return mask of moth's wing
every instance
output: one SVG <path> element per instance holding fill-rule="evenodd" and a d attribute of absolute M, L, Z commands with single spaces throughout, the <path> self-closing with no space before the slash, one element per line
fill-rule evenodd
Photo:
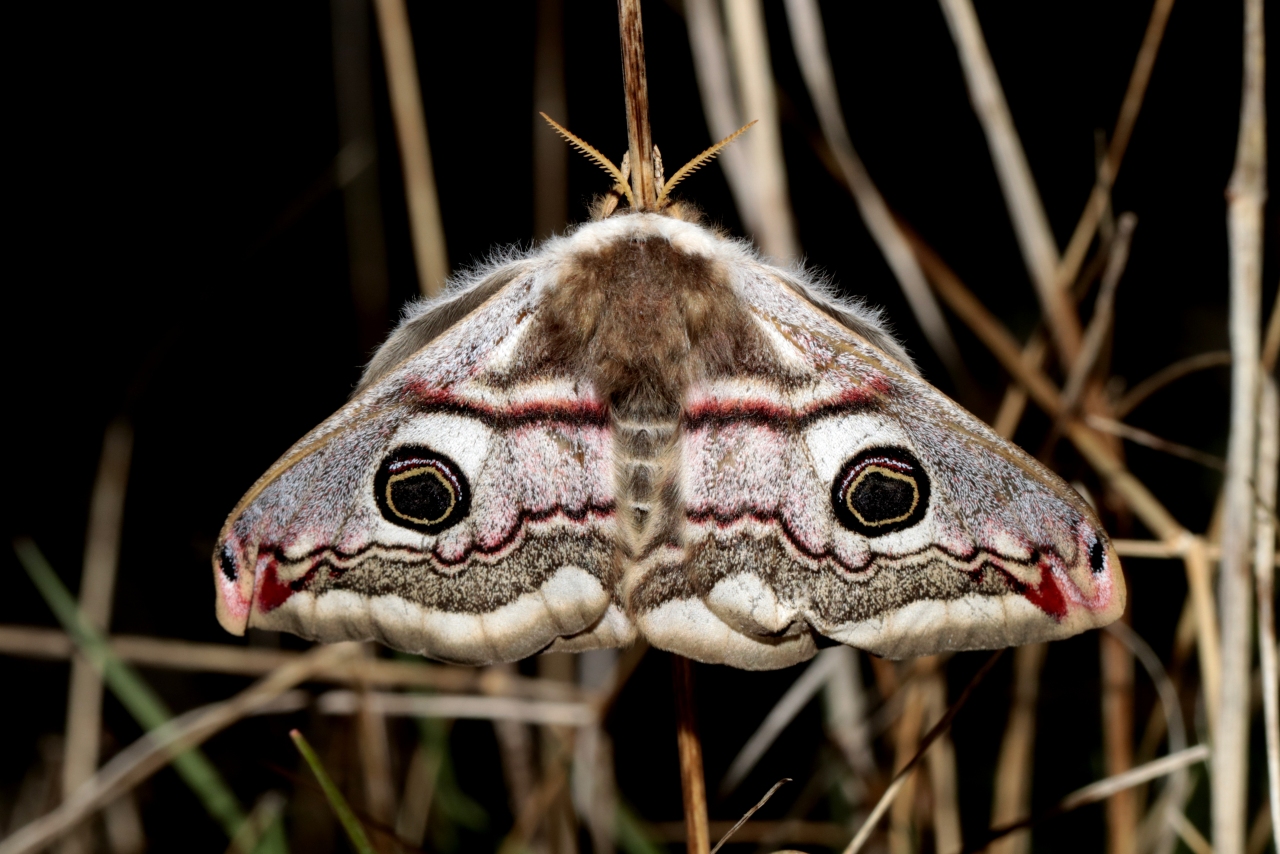
<path fill-rule="evenodd" d="M 1059 639 L 1115 620 L 1124 608 L 1125 590 L 1119 562 L 1092 510 L 1067 484 L 928 384 L 903 362 L 868 341 L 881 335 L 873 316 L 862 329 L 788 273 L 746 260 L 729 268 L 741 307 L 751 315 L 763 353 L 732 369 L 706 370 L 691 385 L 682 424 L 684 525 L 681 534 L 682 557 L 632 587 L 629 601 L 640 629 L 655 644 L 696 658 L 750 668 L 780 667 L 810 657 L 822 636 L 892 658 Z M 856 490 L 842 493 L 836 482 L 856 483 Z M 839 500 L 854 496 L 838 513 Z"/>
<path fill-rule="evenodd" d="M 533 259 L 503 265 L 404 323 L 376 356 L 354 399 L 290 449 L 247 494 L 225 524 L 214 557 L 219 621 L 234 634 L 253 627 L 281 630 L 320 640 L 375 639 L 399 649 L 451 661 L 474 663 L 515 660 L 547 647 L 584 648 L 630 643 L 635 631 L 616 605 L 612 440 L 606 407 L 587 383 L 524 364 L 522 342 L 537 318 L 550 280 L 549 263 Z"/>

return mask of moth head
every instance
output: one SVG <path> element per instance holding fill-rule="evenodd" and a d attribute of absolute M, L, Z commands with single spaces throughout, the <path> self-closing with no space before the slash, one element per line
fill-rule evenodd
<path fill-rule="evenodd" d="M 655 182 L 653 199 L 638 197 L 630 184 L 631 171 L 630 152 L 624 154 L 620 166 L 616 165 L 598 150 L 543 113 L 539 114 L 572 146 L 607 172 L 614 180 L 614 185 L 595 211 L 595 218 L 604 219 L 614 213 L 620 200 L 626 199 L 632 211 L 665 211 L 673 206 L 671 190 L 690 175 L 711 161 L 726 147 L 754 125 L 756 121 L 750 122 L 697 155 L 674 173 L 669 181 L 665 179 L 661 155 L 656 145 L 653 149 L 652 160 Z"/>

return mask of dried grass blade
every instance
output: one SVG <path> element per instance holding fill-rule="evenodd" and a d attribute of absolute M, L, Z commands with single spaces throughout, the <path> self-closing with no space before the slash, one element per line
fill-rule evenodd
<path fill-rule="evenodd" d="M 360 854 L 374 854 L 374 850 L 362 826 L 344 797 L 324 768 L 315 752 L 299 730 L 295 729 L 290 731 L 290 736 L 298 750 L 314 773 L 331 807 L 338 818 L 352 845 Z"/>
<path fill-rule="evenodd" d="M 938 355 L 964 398 L 974 399 L 976 385 L 966 369 L 950 328 L 910 246 L 898 226 L 883 197 L 854 149 L 841 109 L 820 11 L 816 0 L 787 0 L 785 5 L 795 53 L 823 134 L 865 224 L 898 281 L 915 317 L 931 346 Z"/>
<path fill-rule="evenodd" d="M 922 739 L 916 753 L 906 765 L 900 769 L 857 833 L 844 850 L 844 854 L 857 854 L 870 836 L 878 822 L 893 802 L 911 773 L 934 741 L 949 728 L 955 717 L 968 700 L 972 693 L 994 666 L 1004 650 L 996 650 L 978 671 L 940 720 Z"/>
<path fill-rule="evenodd" d="M 24 568 L 59 621 L 75 641 L 80 651 L 142 727 L 150 731 L 160 728 L 173 718 L 163 702 L 135 671 L 114 655 L 104 638 L 79 610 L 76 603 L 33 541 L 24 538 L 15 541 L 14 548 Z M 235 834 L 245 819 L 245 812 L 217 770 L 201 752 L 193 750 L 174 755 L 173 763 L 180 776 L 198 797 L 207 812 L 217 821 L 229 838 Z"/>
<path fill-rule="evenodd" d="M 416 265 L 421 293 L 429 298 L 441 292 L 448 274 L 447 252 L 411 30 L 405 0 L 376 0 L 373 4 L 376 13 L 394 122 L 400 151 Z"/>
<path fill-rule="evenodd" d="M 1113 416 L 1117 419 L 1122 419 L 1153 394 L 1175 381 L 1197 371 L 1231 365 L 1231 351 L 1218 350 L 1194 355 L 1174 362 L 1134 386 L 1113 406 Z"/>
<path fill-rule="evenodd" d="M 962 854 L 972 854 L 986 849 L 993 841 L 1017 830 L 1029 827 L 1049 818 L 1057 816 L 1083 806 L 1103 800 L 1120 791 L 1140 785 L 1210 758 L 1211 753 L 1208 745 L 1197 745 L 1142 765 L 1120 774 L 1097 781 L 1069 794 L 1054 807 L 1038 815 L 1006 825 L 989 829 L 982 837 L 966 846 Z"/>
<path fill-rule="evenodd" d="M 1014 654 L 1014 686 L 1009 717 L 1001 747 L 997 767 L 992 815 L 992 823 L 996 826 L 1014 821 L 1029 812 L 1037 717 L 1036 712 L 1042 670 L 1048 644 L 1040 643 L 1019 647 Z M 1025 854 L 1030 848 L 1030 835 L 1025 833 L 1001 840 L 992 847 L 993 854 Z"/>
<path fill-rule="evenodd" d="M 53 811 L 25 826 L 0 842 L 0 854 L 25 854 L 43 849 L 97 810 L 139 784 L 171 762 L 173 756 L 200 743 L 244 717 L 255 713 L 300 683 L 351 658 L 354 645 L 336 644 L 329 646 L 319 646 L 273 672 L 230 699 L 186 713 L 144 736 L 120 752 L 101 768 L 96 775 Z"/>
<path fill-rule="evenodd" d="M 839 653 L 837 647 L 821 652 L 808 666 L 775 704 L 755 731 L 732 761 L 720 784 L 718 794 L 723 797 L 735 790 L 781 733 L 828 681 L 837 662 L 833 653 Z"/>
<path fill-rule="evenodd" d="M 782 778 L 771 787 L 762 798 L 743 815 L 721 838 L 711 850 L 709 854 L 716 854 L 725 843 L 760 809 L 767 803 L 780 787 L 787 783 L 792 782 L 792 778 Z"/>
<path fill-rule="evenodd" d="M 1058 250 L 1042 203 L 971 0 L 939 0 L 958 52 L 974 109 L 985 134 L 1013 227 L 1055 346 L 1064 364 L 1073 363 L 1080 346 L 1081 334 L 1080 323 L 1067 291 L 1057 286 Z"/>

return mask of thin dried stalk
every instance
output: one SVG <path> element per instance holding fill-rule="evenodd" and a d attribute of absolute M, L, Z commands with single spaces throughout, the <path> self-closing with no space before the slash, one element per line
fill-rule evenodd
<path fill-rule="evenodd" d="M 1179 810 L 1171 814 L 1170 821 L 1178 836 L 1194 854 L 1215 854 L 1212 846 L 1195 825 L 1190 822 L 1182 811 Z"/>
<path fill-rule="evenodd" d="M 731 48 L 730 54 L 739 88 L 743 113 L 748 120 L 759 120 L 759 125 L 740 143 L 748 155 L 761 230 L 756 236 L 765 254 L 781 260 L 795 258 L 799 251 L 787 182 L 774 80 L 772 73 L 762 0 L 729 0 L 725 6 L 725 17 Z"/>
<path fill-rule="evenodd" d="M 565 80 L 564 53 L 564 0 L 539 0 L 537 7 L 537 24 L 533 82 L 535 113 L 545 113 L 566 121 L 568 116 Z M 551 135 L 547 134 L 538 119 L 533 118 L 534 237 L 541 239 L 563 229 L 568 221 L 568 149 Z"/>
<path fill-rule="evenodd" d="M 109 424 L 104 435 L 102 451 L 91 497 L 79 601 L 80 614 L 95 629 L 104 633 L 109 625 L 119 560 L 124 504 L 133 446 L 133 430 L 127 419 L 119 418 Z M 68 797 L 96 772 L 100 750 L 101 716 L 103 684 L 98 671 L 81 655 L 72 658 L 66 725 L 66 736 L 62 774 L 62 797 Z"/>
<path fill-rule="evenodd" d="M 287 803 L 287 798 L 279 791 L 272 790 L 263 794 L 255 804 L 246 820 L 232 839 L 225 854 L 251 854 L 257 847 L 259 842 L 281 816 Z"/>
<path fill-rule="evenodd" d="M 394 830 L 398 838 L 416 847 L 420 847 L 424 840 L 443 757 L 439 752 L 429 750 L 420 738 L 409 760 L 405 783 Z"/>
<path fill-rule="evenodd" d="M 1198 745 L 1135 768 L 1122 774 L 1097 781 L 1073 792 L 1067 796 L 1054 807 L 1038 815 L 1008 825 L 992 828 L 978 840 L 970 842 L 964 849 L 963 854 L 982 851 L 993 841 L 1005 835 L 1089 804 L 1104 800 L 1118 792 L 1149 782 L 1210 758 L 1210 751 L 1208 745 Z"/>
<path fill-rule="evenodd" d="M 825 685 L 824 694 L 828 735 L 841 751 L 849 766 L 860 779 L 867 779 L 876 773 L 875 763 L 867 719 L 867 700 L 861 677 L 858 651 L 842 645 L 823 651 L 820 655 L 834 659 L 835 663 Z"/>
<path fill-rule="evenodd" d="M 894 767 L 904 767 L 918 751 L 926 708 L 926 693 L 923 681 L 916 681 L 908 685 L 903 713 L 898 723 L 894 747 Z M 911 775 L 903 779 L 900 796 L 896 798 L 890 810 L 889 831 L 889 854 L 911 854 L 913 849 L 911 827 L 911 821 L 915 806 L 915 776 Z"/>
<path fill-rule="evenodd" d="M 709 854 L 710 838 L 701 745 L 697 730 L 693 686 L 692 663 L 682 656 L 672 655 L 673 677 L 677 716 L 677 739 L 680 763 L 682 791 L 687 831 L 686 846 L 689 854 Z"/>
<path fill-rule="evenodd" d="M 448 261 L 437 189 L 434 174 L 411 30 L 405 0 L 374 0 L 392 110 L 400 151 L 415 260 L 422 294 L 429 297 L 441 293 L 448 273 Z"/>
<path fill-rule="evenodd" d="M 1038 696 L 1041 674 L 1048 644 L 1040 643 L 1020 647 L 1015 651 L 1013 697 L 996 770 L 992 823 L 996 826 L 1010 823 L 1028 814 L 1030 806 Z M 1026 854 L 1030 848 L 1030 832 L 1019 832 L 998 841 L 991 848 L 992 854 Z"/>
<path fill-rule="evenodd" d="M 496 668 L 469 668 L 418 662 L 373 659 L 357 663 L 340 660 L 311 678 L 318 681 L 388 687 L 425 688 L 446 691 L 475 691 L 492 696 L 514 696 L 571 702 L 590 699 L 575 686 L 506 673 Z M 118 635 L 107 639 L 112 650 L 120 659 L 145 667 L 249 676 L 261 676 L 299 659 L 306 653 L 226 644 L 201 644 L 176 639 L 126 635 Z M 37 627 L 0 625 L 0 653 L 37 658 L 67 659 L 75 648 L 71 640 L 63 631 Z"/>
<path fill-rule="evenodd" d="M 652 153 L 654 149 L 649 117 L 649 106 L 640 0 L 618 0 L 619 25 L 628 131 L 631 188 L 638 210 L 651 209 L 656 201 L 659 189 L 656 183 Z"/>
<path fill-rule="evenodd" d="M 1141 108 L 1174 0 L 1156 0 L 1131 75 L 1106 155 L 1099 168 L 1096 182 L 1059 265 L 1057 272 L 1057 285 L 1065 290 L 1076 279 L 1104 212 L 1108 208 L 1110 195 Z"/>
<path fill-rule="evenodd" d="M 744 124 L 736 103 L 727 49 L 717 0 L 685 0 L 685 15 L 699 91 L 711 139 L 723 139 Z M 745 228 L 750 234 L 761 235 L 765 229 L 746 147 L 730 146 L 722 151 L 718 159 L 724 171 L 728 185 Z"/>
<path fill-rule="evenodd" d="M 1257 488 L 1259 506 L 1255 512 L 1256 533 L 1254 562 L 1258 604 L 1258 627 L 1269 801 L 1274 841 L 1280 852 L 1280 678 L 1277 673 L 1277 640 L 1275 618 L 1275 589 L 1277 480 L 1280 469 L 1280 396 L 1274 376 L 1263 376 L 1258 415 Z"/>
<path fill-rule="evenodd" d="M 829 681 L 835 668 L 840 664 L 839 658 L 842 648 L 832 648 L 821 652 L 780 698 L 769 712 L 756 730 L 739 751 L 724 776 L 719 787 L 719 794 L 721 799 L 735 790 L 781 733 Z"/>
<path fill-rule="evenodd" d="M 1220 350 L 1197 354 L 1177 361 L 1163 368 L 1131 388 L 1113 407 L 1113 416 L 1117 419 L 1123 419 L 1153 394 L 1177 380 L 1197 371 L 1231 365 L 1231 352 Z"/>
<path fill-rule="evenodd" d="M 1221 854 L 1243 854 L 1246 836 L 1248 762 L 1250 647 L 1252 629 L 1251 536 L 1253 527 L 1260 346 L 1261 284 L 1263 249 L 1263 208 L 1266 196 L 1265 74 L 1263 0 L 1244 0 L 1244 80 L 1236 162 L 1228 189 L 1228 231 L 1230 250 L 1230 344 L 1233 357 L 1231 419 L 1228 446 L 1219 591 L 1222 620 L 1222 676 L 1211 791 L 1214 845 Z"/>
<path fill-rule="evenodd" d="M 823 134 L 866 226 L 894 274 L 922 331 L 957 386 L 969 394 L 975 384 L 966 370 L 958 348 L 939 305 L 908 242 L 902 233 L 886 203 L 855 150 L 842 113 L 817 0 L 786 0 L 786 10 L 795 53 Z"/>
<path fill-rule="evenodd" d="M 363 686 L 361 690 L 355 693 L 357 698 L 356 719 L 356 735 L 363 779 L 365 808 L 371 818 L 379 824 L 390 826 L 394 821 L 396 814 L 396 792 L 391 773 L 390 744 L 387 731 L 386 719 L 381 710 L 370 698 L 372 693 Z M 374 658 L 372 646 L 366 645 L 364 652 L 366 658 Z"/>
<path fill-rule="evenodd" d="M 365 696 L 353 691 L 335 690 L 321 695 L 317 702 L 318 710 L 325 714 L 342 715 L 357 714 L 364 703 L 378 715 L 430 718 L 496 720 L 512 720 L 551 726 L 583 727 L 595 725 L 598 721 L 595 710 L 590 703 L 532 700 L 519 698 L 437 694 L 428 695 L 402 694 L 369 691 Z"/>
<path fill-rule="evenodd" d="M 199 744 L 319 672 L 355 655 L 357 647 L 348 643 L 317 647 L 228 700 L 187 713 L 152 731 L 119 753 L 55 810 L 23 827 L 0 842 L 0 854 L 24 854 L 41 850 L 65 834 L 98 809 L 143 782 L 170 762 L 172 757 Z"/>
<path fill-rule="evenodd" d="M 948 734 L 944 732 L 927 756 L 930 788 L 933 804 L 932 816 L 935 850 L 944 854 L 950 854 L 961 849 L 962 841 L 958 799 L 958 779 L 955 748 Z M 925 680 L 926 700 L 926 721 L 940 719 L 946 711 L 946 684 L 942 671 L 938 670 Z"/>
<path fill-rule="evenodd" d="M 1136 428 L 1113 419 L 1090 414 L 1085 416 L 1084 421 L 1092 429 L 1129 440 L 1158 451 L 1190 460 L 1219 471 L 1225 471 L 1225 460 L 1191 447 L 1166 440 L 1147 431 Z"/>
<path fill-rule="evenodd" d="M 908 763 L 899 770 L 859 830 L 844 850 L 843 854 L 857 854 L 869 838 L 879 821 L 894 802 L 919 762 L 937 738 L 947 731 L 956 716 L 966 703 L 972 693 L 990 671 L 1004 651 L 996 650 L 970 681 L 960 695 L 934 727 L 921 739 L 918 750 Z"/>
<path fill-rule="evenodd" d="M 1106 266 L 1092 316 L 1085 332 L 1081 348 L 1069 370 L 1061 394 L 1061 406 L 1065 412 L 1074 412 L 1080 402 L 1088 380 L 1095 371 L 1106 344 L 1110 340 L 1114 319 L 1114 306 L 1116 292 L 1127 263 L 1133 235 L 1136 228 L 1137 216 L 1127 211 L 1119 217 L 1114 238 L 1111 243 Z"/>
<path fill-rule="evenodd" d="M 833 822 L 821 822 L 790 819 L 777 821 L 757 820 L 741 826 L 734 834 L 734 844 L 757 842 L 767 846 L 764 850 L 774 852 L 777 844 L 786 842 L 797 845 L 811 845 L 836 848 L 847 838 L 847 829 L 841 825 Z M 687 828 L 683 821 L 654 822 L 650 827 L 655 840 L 668 843 L 685 842 Z M 712 821 L 709 826 L 712 834 L 720 837 L 727 833 L 735 824 L 728 821 Z M 775 854 L 792 854 L 789 850 Z"/>
<path fill-rule="evenodd" d="M 1058 249 L 986 44 L 971 0 L 939 0 L 958 51 L 974 110 L 984 131 L 1022 255 L 1037 293 L 1050 335 L 1064 364 L 1073 363 L 1080 346 L 1081 332 L 1079 320 L 1066 290 L 1057 286 Z"/>
<path fill-rule="evenodd" d="M 711 850 L 709 854 L 716 854 L 736 832 L 742 828 L 756 812 L 766 804 L 781 786 L 792 781 L 791 778 L 783 778 L 773 785 L 759 801 L 754 805 L 731 827 L 724 833 L 716 844 Z"/>

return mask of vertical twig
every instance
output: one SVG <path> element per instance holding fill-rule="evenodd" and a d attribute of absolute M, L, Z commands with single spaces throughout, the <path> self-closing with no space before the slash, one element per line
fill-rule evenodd
<path fill-rule="evenodd" d="M 997 767 L 991 825 L 999 826 L 1011 823 L 1028 814 L 1031 806 L 1031 789 L 1036 723 L 1036 710 L 1042 668 L 1048 644 L 1040 643 L 1020 647 L 1015 651 L 1013 697 Z M 1026 854 L 1030 847 L 1030 833 L 1025 831 L 1012 834 L 994 843 L 989 850 L 994 854 Z"/>
<path fill-rule="evenodd" d="M 395 827 L 397 837 L 415 847 L 421 847 L 425 836 L 443 757 L 440 753 L 430 750 L 424 740 L 419 739 L 410 758 Z"/>
<path fill-rule="evenodd" d="M 672 658 L 677 717 L 677 735 L 686 826 L 686 843 L 688 854 L 709 854 L 710 838 L 701 745 L 697 729 L 693 687 L 692 663 L 682 656 L 672 654 Z"/>
<path fill-rule="evenodd" d="M 357 317 L 358 343 L 362 354 L 370 354 L 387 334 L 389 283 L 377 164 L 377 143 L 373 99 L 368 3 L 364 0 L 330 0 L 335 103 L 340 150 L 335 161 L 335 177 L 342 194 L 351 295 Z"/>
<path fill-rule="evenodd" d="M 651 209 L 657 197 L 652 153 L 653 144 L 649 118 L 649 107 L 641 14 L 639 0 L 618 0 L 619 23 L 630 158 L 632 190 L 639 210 Z"/>
<path fill-rule="evenodd" d="M 758 120 L 759 124 L 741 144 L 747 151 L 757 196 L 756 201 L 763 228 L 757 235 L 764 253 L 778 259 L 794 258 L 799 252 L 788 188 L 774 81 L 772 74 L 762 0 L 728 0 L 725 9 L 733 63 L 740 90 L 743 113 L 748 121 Z"/>
<path fill-rule="evenodd" d="M 1110 778 L 1130 770 L 1133 765 L 1133 712 L 1132 695 L 1134 683 L 1133 657 L 1128 648 L 1111 633 L 1104 633 L 1099 637 L 1102 681 L 1102 724 L 1106 774 Z M 1134 790 L 1126 789 L 1113 795 L 1106 804 L 1108 854 L 1135 854 L 1138 814 Z"/>
<path fill-rule="evenodd" d="M 786 10 L 796 56 L 823 133 L 864 222 L 899 283 L 915 317 L 931 346 L 937 354 L 964 398 L 975 399 L 976 387 L 964 364 L 942 311 L 907 240 L 903 235 L 880 192 L 854 149 L 841 109 L 819 8 L 816 0 L 786 0 Z"/>
<path fill-rule="evenodd" d="M 932 818 L 935 849 L 940 854 L 954 854 L 962 849 L 962 841 L 958 801 L 959 785 L 955 748 L 948 734 L 944 732 L 938 739 L 937 743 L 927 756 L 930 786 L 933 804 Z M 942 670 L 938 670 L 925 680 L 924 685 L 926 692 L 926 721 L 934 721 L 941 718 L 946 712 L 946 681 Z"/>
<path fill-rule="evenodd" d="M 908 685 L 904 709 L 896 730 L 894 746 L 894 767 L 905 767 L 918 751 L 926 707 L 926 695 L 922 680 L 914 680 Z M 915 776 L 909 776 L 903 780 L 900 794 L 894 801 L 890 810 L 889 841 L 889 854 L 911 854 L 913 849 L 911 827 L 911 820 L 915 805 Z"/>
<path fill-rule="evenodd" d="M 1275 556 L 1277 493 L 1277 474 L 1280 469 L 1280 395 L 1275 377 L 1263 376 L 1258 415 L 1257 488 L 1258 504 L 1255 514 L 1256 522 L 1254 563 L 1258 598 L 1258 624 L 1269 804 L 1276 850 L 1280 852 L 1280 680 L 1277 673 L 1277 640 L 1275 620 Z"/>
<path fill-rule="evenodd" d="M 1111 192 L 1135 125 L 1154 66 L 1174 0 L 1156 0 L 1131 75 L 1106 155 L 1098 171 L 1097 180 L 1057 269 L 1057 286 L 1065 290 L 1076 278 L 1084 261 L 1090 244 L 1107 207 Z"/>
<path fill-rule="evenodd" d="M 699 91 L 711 139 L 723 139 L 745 124 L 736 103 L 727 49 L 717 0 L 685 0 L 686 21 Z M 717 159 L 724 171 L 729 188 L 745 229 L 758 237 L 764 233 L 763 215 L 758 204 L 758 196 L 745 145 L 737 144 L 723 149 Z"/>
<path fill-rule="evenodd" d="M 1219 592 L 1222 621 L 1222 678 L 1218 728 L 1215 734 L 1212 785 L 1213 842 L 1219 854 L 1243 854 L 1246 835 L 1247 777 L 1253 585 L 1249 570 L 1251 534 L 1254 520 L 1254 471 L 1259 377 L 1263 211 L 1266 194 L 1266 156 L 1263 0 L 1245 0 L 1242 104 L 1236 161 L 1228 189 L 1228 230 L 1230 250 L 1230 342 L 1232 354 L 1232 392 Z"/>
<path fill-rule="evenodd" d="M 79 597 L 80 611 L 86 621 L 99 632 L 105 632 L 109 624 L 119 560 L 123 520 L 123 511 L 133 445 L 133 428 L 125 418 L 117 418 L 108 425 L 104 435 L 102 451 L 91 497 Z M 100 674 L 81 654 L 72 659 L 68 700 L 62 781 L 62 797 L 67 798 L 96 772 L 100 750 L 101 717 L 103 684 Z M 71 846 L 82 849 L 86 840 L 79 833 L 71 841 Z"/>
<path fill-rule="evenodd" d="M 834 660 L 823 690 L 826 710 L 826 723 L 829 736 L 840 750 L 853 772 L 862 780 L 870 778 L 876 771 L 870 733 L 866 721 L 867 702 L 859 665 L 859 651 L 842 645 L 821 651 L 820 655 Z"/>
<path fill-rule="evenodd" d="M 567 176 L 569 148 L 549 133 L 537 113 L 545 113 L 568 123 L 564 59 L 564 0 L 539 0 L 537 7 L 537 28 L 533 88 L 535 114 L 533 140 L 534 238 L 542 239 L 564 228 L 568 220 Z"/>
<path fill-rule="evenodd" d="M 442 290 L 448 271 L 447 254 L 412 37 L 405 0 L 374 0 L 394 121 L 400 149 L 413 245 L 421 293 L 426 296 L 434 296 Z"/>
<path fill-rule="evenodd" d="M 388 827 L 394 822 L 396 814 L 395 787 L 392 781 L 390 751 L 386 718 L 371 700 L 368 685 L 361 685 L 356 713 L 356 734 L 364 786 L 364 799 L 367 812 L 378 823 Z M 364 657 L 368 659 L 375 657 L 374 647 L 367 643 L 363 650 Z"/>
<path fill-rule="evenodd" d="M 1080 323 L 1066 290 L 1057 287 L 1058 249 L 986 44 L 971 0 L 939 0 L 958 51 L 974 109 L 985 133 L 1016 236 L 1037 294 L 1054 344 L 1064 363 L 1072 363 L 1080 345 Z"/>

